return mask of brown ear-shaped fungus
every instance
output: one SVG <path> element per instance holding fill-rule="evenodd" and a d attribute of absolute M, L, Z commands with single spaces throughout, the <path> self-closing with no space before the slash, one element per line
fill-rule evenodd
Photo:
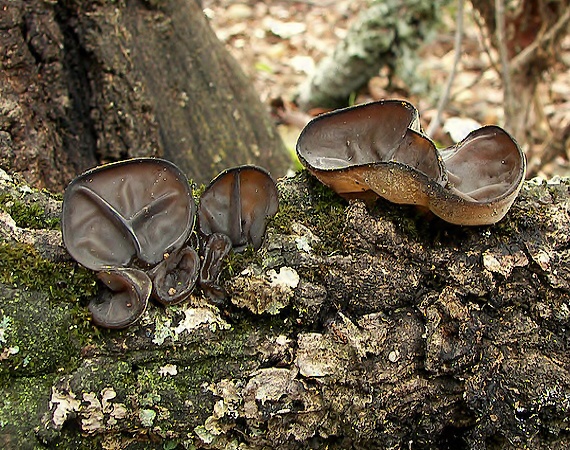
<path fill-rule="evenodd" d="M 199 273 L 200 261 L 198 254 L 193 248 L 186 246 L 181 249 L 171 254 L 167 255 L 163 261 L 152 269 L 149 274 L 153 282 L 153 297 L 165 305 L 173 305 L 181 302 L 188 298 L 194 288 Z"/>
<path fill-rule="evenodd" d="M 229 237 L 224 234 L 218 233 L 213 233 L 207 238 L 202 251 L 203 257 L 202 266 L 200 272 L 200 286 L 204 293 L 213 301 L 218 304 L 222 303 L 227 294 L 224 291 L 218 284 L 218 278 L 220 274 L 223 262 L 232 249 L 232 243 Z"/>
<path fill-rule="evenodd" d="M 431 210 L 437 215 L 452 223 L 464 225 L 475 225 L 496 223 L 507 213 L 519 192 L 524 181 L 526 169 L 526 162 L 523 152 L 510 135 L 499 126 L 486 126 L 472 132 L 462 141 L 454 146 L 441 151 L 448 174 L 449 182 L 447 189 L 437 189 L 431 201 Z"/>
<path fill-rule="evenodd" d="M 256 250 L 261 246 L 265 231 L 267 218 L 275 215 L 278 209 L 278 194 L 274 181 L 265 170 L 255 166 L 240 166 L 225 171 L 218 175 L 210 184 L 201 196 L 198 211 L 200 233 L 204 239 L 214 233 L 226 234 L 230 239 L 236 252 L 242 250 L 250 243 Z"/>
<path fill-rule="evenodd" d="M 70 254 L 80 263 L 89 269 L 98 270 L 108 267 L 126 267 L 136 256 L 143 264 L 154 265 L 163 260 L 163 255 L 176 250 L 183 245 L 192 229 L 195 217 L 195 208 L 189 184 L 183 173 L 169 161 L 151 158 L 138 158 L 121 162 L 104 165 L 88 171 L 73 180 L 65 191 L 62 216 L 62 232 L 64 242 Z"/>
<path fill-rule="evenodd" d="M 106 288 L 101 291 L 100 295 L 92 300 L 88 306 L 95 324 L 103 327 L 115 329 L 124 328 L 136 322 L 145 312 L 151 292 L 151 282 L 146 273 L 140 270 L 128 268 L 120 268 L 118 269 L 110 269 L 97 273 L 98 278 L 105 284 Z"/>
<path fill-rule="evenodd" d="M 432 141 L 418 131 L 417 112 L 409 103 L 397 101 L 381 101 L 339 110 L 317 117 L 308 123 L 297 141 L 297 153 L 300 160 L 313 175 L 343 196 L 358 197 L 370 191 L 395 203 L 420 205 L 431 209 L 436 215 L 449 222 L 462 225 L 479 225 L 495 223 L 504 216 L 512 204 L 522 185 L 525 171 L 525 157 L 515 141 L 499 127 L 485 127 L 472 133 L 455 147 L 438 152 Z"/>
<path fill-rule="evenodd" d="M 411 169 L 428 178 L 441 183 L 445 183 L 445 173 L 441 159 L 434 146 L 427 142 L 415 131 L 419 130 L 419 121 L 417 109 L 405 101 L 387 100 L 346 108 L 316 117 L 304 128 L 297 142 L 297 153 L 301 163 L 318 178 L 337 192 L 348 197 L 365 191 L 378 189 L 386 199 L 396 202 L 405 194 L 399 189 L 394 189 L 394 183 L 404 183 L 407 176 L 417 192 L 420 183 L 414 181 Z M 370 185 L 386 178 L 399 178 L 400 181 L 381 183 L 374 187 Z M 418 204 L 424 203 L 419 200 L 411 203 Z"/>

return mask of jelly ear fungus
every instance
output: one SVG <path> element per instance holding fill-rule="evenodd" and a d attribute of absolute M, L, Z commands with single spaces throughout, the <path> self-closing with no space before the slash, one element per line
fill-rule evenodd
<path fill-rule="evenodd" d="M 184 174 L 172 163 L 161 159 L 141 158 L 100 166 L 88 171 L 73 180 L 66 189 L 63 202 L 62 225 L 63 241 L 69 252 L 79 263 L 93 270 L 100 270 L 107 267 L 127 267 L 132 262 L 143 266 L 153 266 L 162 261 L 164 254 L 177 250 L 184 244 L 192 230 L 195 218 L 195 207 L 190 186 Z"/>
<path fill-rule="evenodd" d="M 184 174 L 172 163 L 161 159 L 141 158 L 100 166 L 86 172 L 72 181 L 65 191 L 62 214 L 62 232 L 64 244 L 73 258 L 86 267 L 99 272 L 98 276 L 106 288 L 89 305 L 95 324 L 110 328 L 123 328 L 135 322 L 145 312 L 153 284 L 145 271 L 156 265 L 153 273 L 155 296 L 164 303 L 181 301 L 180 297 L 190 293 L 197 277 L 199 261 L 195 251 L 189 255 L 179 251 L 192 231 L 195 219 L 195 207 L 190 186 Z M 163 259 L 174 252 L 175 257 L 169 261 Z"/>
<path fill-rule="evenodd" d="M 217 283 L 224 259 L 232 249 L 240 251 L 250 244 L 256 249 L 261 246 L 268 217 L 275 215 L 278 208 L 278 196 L 275 183 L 264 169 L 253 166 L 242 166 L 224 171 L 207 187 L 200 200 L 200 229 L 198 243 L 192 234 L 196 210 L 190 186 L 184 174 L 173 164 L 164 160 L 149 158 L 140 158 L 101 166 L 84 173 L 71 182 L 64 195 L 62 218 L 62 231 L 64 243 L 72 257 L 82 265 L 96 271 L 105 288 L 88 304 L 95 324 L 109 328 L 123 328 L 137 321 L 146 309 L 150 295 L 164 305 L 178 304 L 189 297 L 198 279 L 205 294 L 219 305 L 226 295 Z M 202 260 L 188 242 L 201 247 Z"/>
<path fill-rule="evenodd" d="M 194 288 L 197 280 L 200 268 L 200 259 L 196 251 L 191 246 L 186 246 L 171 254 L 166 254 L 164 260 L 149 271 L 149 275 L 153 283 L 153 296 L 156 300 L 165 305 L 174 305 L 188 299 Z"/>
<path fill-rule="evenodd" d="M 125 268 L 111 268 L 99 272 L 97 276 L 107 288 L 101 292 L 99 296 L 91 300 L 88 306 L 95 324 L 103 327 L 115 329 L 124 328 L 136 322 L 144 313 L 147 307 L 152 288 L 151 280 L 145 272 L 137 269 Z"/>
<path fill-rule="evenodd" d="M 275 183 L 267 171 L 255 166 L 240 166 L 225 171 L 218 175 L 202 193 L 198 210 L 198 220 L 201 242 L 202 268 L 200 274 L 200 285 L 205 294 L 216 303 L 220 303 L 226 294 L 218 284 L 218 279 L 222 266 L 222 262 L 232 249 L 238 252 L 243 251 L 250 243 L 256 251 L 261 247 L 268 219 L 278 212 L 278 193 Z"/>
<path fill-rule="evenodd" d="M 451 223 L 462 225 L 482 225 L 495 223 L 505 215 L 519 192 L 524 180 L 526 164 L 524 155 L 514 140 L 501 127 L 487 126 L 473 132 L 455 146 L 438 151 L 432 141 L 421 133 L 417 110 L 406 101 L 386 100 L 343 109 L 316 117 L 307 124 L 297 141 L 297 154 L 302 164 L 322 182 L 344 197 L 367 197 L 371 192 L 395 203 L 418 205 L 428 208 L 441 218 Z"/>
<path fill-rule="evenodd" d="M 200 235 L 205 239 L 213 233 L 221 233 L 229 237 L 235 251 L 241 251 L 250 243 L 256 251 L 262 244 L 268 217 L 274 216 L 278 209 L 278 194 L 275 183 L 267 171 L 255 166 L 239 166 L 220 173 L 205 190 L 201 196 L 198 211 L 198 219 Z"/>

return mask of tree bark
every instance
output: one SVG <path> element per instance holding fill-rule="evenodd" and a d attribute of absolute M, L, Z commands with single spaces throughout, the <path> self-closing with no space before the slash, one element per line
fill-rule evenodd
<path fill-rule="evenodd" d="M 89 325 L 84 306 L 93 291 L 93 275 L 73 264 L 62 246 L 57 226 L 31 229 L 27 212 L 41 208 L 45 225 L 58 215 L 60 202 L 44 192 L 32 190 L 0 172 L 2 256 L 0 266 L 0 447 L 7 449 L 59 448 L 187 449 L 192 448 L 302 449 L 451 448 L 529 449 L 569 448 L 570 367 L 568 323 L 570 319 L 570 180 L 526 183 L 507 217 L 495 226 L 465 228 L 420 215 L 412 208 L 381 202 L 368 206 L 359 201 L 345 202 L 304 172 L 280 182 L 281 209 L 269 228 L 261 251 L 230 258 L 222 279 L 230 299 L 219 309 L 196 293 L 187 304 L 170 308 L 150 307 L 140 323 L 124 331 L 102 331 Z"/>
<path fill-rule="evenodd" d="M 361 88 L 384 67 L 389 68 L 392 75 L 396 74 L 406 81 L 408 86 L 419 91 L 427 83 L 417 72 L 418 57 L 416 53 L 419 46 L 438 23 L 440 9 L 446 1 L 429 2 L 424 0 L 408 1 L 404 3 L 390 0 L 373 2 L 369 8 L 363 11 L 349 30 L 347 35 L 335 48 L 332 54 L 324 58 L 318 65 L 314 74 L 300 86 L 296 101 L 304 110 L 314 107 L 333 107 L 346 106 L 351 94 Z"/>
<path fill-rule="evenodd" d="M 233 59 L 216 38 L 196 1 L 172 0 L 157 2 L 151 0 L 87 1 L 0 0 L 0 39 L 2 43 L 0 83 L 0 165 L 12 172 L 22 172 L 30 184 L 59 191 L 79 172 L 101 163 L 139 156 L 162 156 L 173 161 L 198 183 L 205 183 L 227 166 L 256 162 L 273 171 L 275 176 L 283 176 L 290 164 L 287 152 L 251 85 Z"/>

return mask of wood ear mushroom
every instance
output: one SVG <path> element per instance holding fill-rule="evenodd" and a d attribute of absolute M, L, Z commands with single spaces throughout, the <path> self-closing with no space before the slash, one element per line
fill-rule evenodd
<path fill-rule="evenodd" d="M 424 206 L 444 220 L 457 225 L 480 225 L 493 224 L 503 218 L 516 198 L 524 180 L 526 165 L 524 154 L 511 136 L 498 126 L 486 126 L 472 132 L 462 141 L 454 146 L 438 151 L 432 141 L 420 132 L 417 110 L 407 102 L 389 100 L 360 105 L 335 111 L 316 117 L 307 124 L 297 141 L 297 154 L 302 164 L 318 179 L 341 195 L 348 197 L 359 197 L 371 192 L 395 203 Z"/>
<path fill-rule="evenodd" d="M 109 328 L 124 328 L 136 322 L 145 312 L 151 292 L 156 300 L 165 305 L 180 303 L 189 298 L 199 277 L 202 291 L 219 305 L 226 295 L 218 284 L 218 278 L 225 258 L 233 248 L 239 251 L 251 244 L 257 250 L 262 244 L 268 217 L 277 213 L 278 199 L 275 183 L 264 169 L 253 166 L 242 166 L 227 170 L 214 179 L 202 196 L 200 203 L 200 238 L 203 256 L 203 266 L 197 252 L 187 241 L 193 241 L 196 247 L 200 244 L 190 238 L 194 229 L 196 210 L 191 188 L 184 174 L 173 164 L 165 160 L 150 158 L 139 158 L 100 166 L 81 174 L 68 185 L 64 196 L 62 218 L 62 232 L 64 244 L 73 258 L 86 267 L 97 272 L 104 287 L 99 296 L 90 302 L 89 307 L 95 324 Z"/>

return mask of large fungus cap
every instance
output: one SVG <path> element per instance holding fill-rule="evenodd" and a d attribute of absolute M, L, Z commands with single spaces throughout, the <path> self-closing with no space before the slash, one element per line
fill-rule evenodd
<path fill-rule="evenodd" d="M 98 297 L 94 298 L 88 305 L 94 324 L 104 327 L 115 329 L 125 328 L 134 323 L 142 316 L 146 309 L 152 288 L 150 279 L 144 271 L 128 268 L 120 268 L 118 269 L 109 269 L 98 273 L 98 277 L 105 286 Z"/>
<path fill-rule="evenodd" d="M 153 282 L 153 297 L 165 305 L 173 305 L 181 302 L 189 297 L 194 287 L 199 274 L 200 260 L 196 251 L 188 245 L 181 249 L 165 257 L 163 261 L 152 269 L 149 274 Z"/>
<path fill-rule="evenodd" d="M 90 269 L 99 270 L 109 267 L 125 267 L 136 257 L 144 264 L 152 266 L 161 261 L 164 254 L 174 251 L 183 245 L 192 229 L 195 217 L 195 207 L 187 178 L 175 165 L 165 160 L 150 158 L 139 158 L 105 165 L 88 171 L 73 180 L 66 189 L 63 202 L 62 225 L 63 240 L 70 254 L 80 263 Z"/>
<path fill-rule="evenodd" d="M 267 218 L 275 215 L 278 210 L 278 194 L 275 183 L 267 171 L 255 166 L 239 166 L 220 173 L 210 184 L 201 196 L 198 211 L 200 234 L 205 237 L 218 232 L 229 237 L 236 251 L 243 250 L 249 243 L 257 250 L 262 244 L 266 226 Z"/>
<path fill-rule="evenodd" d="M 514 140 L 501 128 L 494 126 L 484 127 L 473 132 L 457 145 L 439 152 L 431 140 L 419 132 L 417 111 L 409 103 L 397 101 L 381 101 L 339 110 L 318 117 L 309 122 L 301 134 L 297 143 L 297 152 L 300 160 L 310 172 L 341 195 L 352 197 L 366 197 L 370 191 L 395 203 L 425 206 L 444 220 L 458 225 L 481 225 L 495 223 L 505 215 L 519 192 L 524 180 L 526 163 L 523 153 Z"/>
<path fill-rule="evenodd" d="M 297 143 L 297 153 L 300 160 L 316 177 L 339 193 L 347 196 L 370 190 L 392 190 L 392 185 L 370 186 L 371 181 L 367 175 L 378 167 L 389 175 L 389 171 L 395 170 L 400 172 L 397 176 L 406 179 L 406 173 L 412 169 L 437 182 L 445 183 L 445 173 L 441 159 L 434 146 L 417 132 L 420 128 L 418 113 L 415 107 L 406 101 L 387 100 L 360 105 L 339 110 L 319 116 L 310 121 L 301 133 Z"/>

